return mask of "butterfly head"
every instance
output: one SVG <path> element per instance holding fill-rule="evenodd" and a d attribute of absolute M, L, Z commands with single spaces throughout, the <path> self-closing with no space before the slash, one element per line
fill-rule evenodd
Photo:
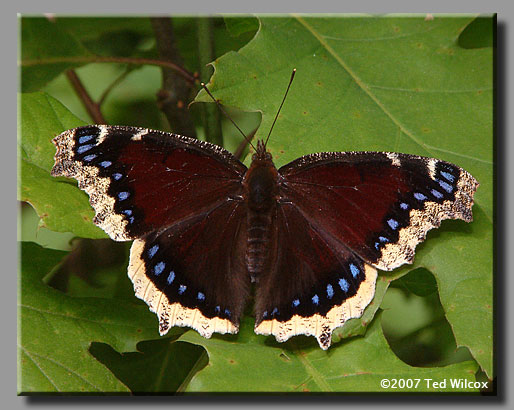
<path fill-rule="evenodd" d="M 258 140 L 257 145 L 256 154 L 255 152 L 252 156 L 252 161 L 263 162 L 272 162 L 272 157 L 271 153 L 267 152 L 266 147 L 266 146 L 263 140 Z"/>

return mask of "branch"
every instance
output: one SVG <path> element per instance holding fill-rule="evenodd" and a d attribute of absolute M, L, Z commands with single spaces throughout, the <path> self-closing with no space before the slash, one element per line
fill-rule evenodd
<path fill-rule="evenodd" d="M 192 98 L 191 90 L 180 77 L 183 73 L 169 67 L 162 67 L 162 87 L 157 94 L 157 100 L 158 106 L 167 118 L 171 128 L 174 132 L 192 137 L 196 135 L 194 124 L 188 106 L 188 101 Z M 182 58 L 175 45 L 175 36 L 171 19 L 166 17 L 160 17 L 158 18 L 150 18 L 151 23 L 155 34 L 159 56 L 165 61 L 174 61 L 173 65 L 177 67 L 182 64 Z M 188 78 L 194 82 L 194 77 L 188 73 Z"/>
<path fill-rule="evenodd" d="M 107 124 L 100 110 L 99 104 L 95 103 L 90 96 L 77 75 L 74 70 L 67 70 L 66 75 L 79 97 L 84 106 L 91 117 L 94 123 L 99 124 Z"/>
<path fill-rule="evenodd" d="M 104 56 L 96 56 L 92 56 L 54 57 L 31 60 L 21 60 L 20 65 L 24 67 L 43 65 L 67 63 L 115 63 L 141 65 L 152 65 L 170 68 L 176 72 L 186 80 L 192 87 L 195 86 L 198 77 L 184 68 L 171 62 L 153 59 L 130 57 Z"/>
<path fill-rule="evenodd" d="M 212 67 L 207 65 L 215 59 L 214 44 L 213 40 L 214 36 L 213 21 L 212 17 L 202 17 L 197 19 L 198 47 L 198 51 L 200 71 L 200 76 L 206 83 L 208 78 L 212 75 Z M 203 116 L 203 122 L 206 141 L 222 146 L 223 142 L 220 114 L 218 107 L 212 104 L 202 104 Z"/>

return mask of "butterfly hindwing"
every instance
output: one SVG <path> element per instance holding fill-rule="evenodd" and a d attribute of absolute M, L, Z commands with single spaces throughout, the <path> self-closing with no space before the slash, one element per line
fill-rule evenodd
<path fill-rule="evenodd" d="M 452 164 L 435 159 L 396 153 L 354 152 L 309 154 L 283 167 L 278 171 L 283 177 L 280 189 L 283 198 L 298 204 L 306 218 L 315 226 L 352 250 L 365 261 L 382 270 L 392 270 L 406 263 L 412 263 L 416 246 L 425 239 L 427 231 L 439 226 L 443 219 L 461 219 L 470 223 L 472 219 L 473 196 L 479 183 L 466 171 Z"/>
<path fill-rule="evenodd" d="M 210 337 L 213 332 L 224 333 L 236 333 L 248 292 L 249 283 L 244 264 L 245 226 L 244 202 L 228 201 L 207 212 L 195 216 L 161 231 L 151 233 L 141 239 L 136 240 L 132 246 L 128 274 L 134 284 L 136 296 L 146 301 L 159 318 L 159 330 L 162 336 L 173 326 L 188 326 L 193 328 L 205 337 Z"/>
<path fill-rule="evenodd" d="M 321 348 L 326 349 L 330 346 L 332 331 L 341 326 L 350 318 L 360 317 L 363 311 L 373 298 L 377 271 L 350 250 L 317 230 L 307 220 L 295 204 L 287 202 L 278 203 L 274 217 L 273 230 L 271 234 L 270 267 L 259 279 L 257 285 L 255 310 L 256 318 L 256 333 L 275 336 L 278 341 L 282 342 L 293 336 L 302 334 L 316 337 Z"/>

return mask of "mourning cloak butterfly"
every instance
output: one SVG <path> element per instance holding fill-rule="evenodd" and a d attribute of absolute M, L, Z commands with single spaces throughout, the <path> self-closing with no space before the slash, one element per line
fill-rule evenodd
<path fill-rule="evenodd" d="M 96 214 L 94 222 L 116 241 L 133 240 L 128 271 L 138 297 L 144 300 L 158 317 L 160 334 L 164 335 L 173 326 L 190 326 L 206 338 L 217 333 L 236 333 L 251 283 L 255 282 L 255 333 L 273 336 L 281 342 L 300 334 L 316 336 L 321 348 L 329 348 L 333 330 L 352 318 L 360 317 L 374 295 L 377 269 L 388 271 L 413 261 L 415 248 L 425 237 L 427 232 L 448 218 L 472 221 L 473 198 L 478 182 L 465 170 L 444 161 L 399 153 L 369 152 L 318 153 L 301 157 L 277 170 L 263 142 L 259 141 L 249 169 L 222 147 L 187 137 L 135 127 L 92 125 L 66 131 L 52 140 L 57 148 L 52 175 L 76 178 L 80 188 L 88 193 Z"/>

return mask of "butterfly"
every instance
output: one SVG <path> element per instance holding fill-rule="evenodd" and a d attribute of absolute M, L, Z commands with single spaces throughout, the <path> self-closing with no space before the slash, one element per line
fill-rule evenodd
<path fill-rule="evenodd" d="M 65 131 L 53 139 L 57 149 L 52 175 L 76 178 L 79 188 L 88 193 L 95 212 L 94 222 L 116 241 L 134 240 L 131 248 L 128 274 L 133 282 L 136 296 L 144 300 L 159 319 L 159 333 L 164 336 L 172 326 L 189 326 L 208 338 L 214 333 L 236 333 L 251 287 L 255 287 L 255 333 L 273 336 L 280 342 L 301 334 L 315 337 L 323 350 L 330 347 L 332 332 L 351 318 L 359 318 L 374 296 L 377 269 L 388 271 L 413 261 L 415 249 L 430 229 L 438 227 L 443 219 L 472 220 L 473 196 L 479 184 L 467 171 L 453 164 L 437 159 L 390 152 L 328 152 L 305 155 L 277 169 L 263 141 L 258 142 L 249 168 L 222 147 L 188 137 L 142 128 L 123 126 L 89 125 Z"/>

